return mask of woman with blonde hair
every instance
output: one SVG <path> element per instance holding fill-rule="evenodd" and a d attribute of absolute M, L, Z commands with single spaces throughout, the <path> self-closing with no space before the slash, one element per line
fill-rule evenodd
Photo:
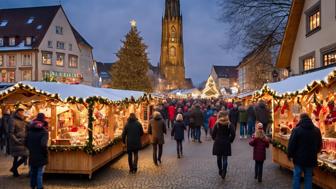
<path fill-rule="evenodd" d="M 253 138 L 250 142 L 249 144 L 254 147 L 253 152 L 253 158 L 255 161 L 255 179 L 258 179 L 258 182 L 262 182 L 262 176 L 263 168 L 263 164 L 266 158 L 266 148 L 270 147 L 269 146 L 269 141 L 264 132 L 263 128 L 264 128 L 262 123 L 257 123 L 256 128 L 256 130 Z"/>
<path fill-rule="evenodd" d="M 228 156 L 231 156 L 231 143 L 234 141 L 235 137 L 235 127 L 229 121 L 229 113 L 226 111 L 222 111 L 218 113 L 218 117 L 217 122 L 213 128 L 212 137 L 214 141 L 213 150 L 213 155 L 217 155 L 217 163 L 219 170 L 219 175 L 224 179 L 225 179 L 227 171 L 228 161 Z"/>
<path fill-rule="evenodd" d="M 182 142 L 184 139 L 184 132 L 186 129 L 185 122 L 184 124 L 183 116 L 182 114 L 178 114 L 176 117 L 176 120 L 174 124 L 171 132 L 171 136 L 176 140 L 177 144 L 177 157 L 180 158 L 184 155 L 183 154 Z"/>

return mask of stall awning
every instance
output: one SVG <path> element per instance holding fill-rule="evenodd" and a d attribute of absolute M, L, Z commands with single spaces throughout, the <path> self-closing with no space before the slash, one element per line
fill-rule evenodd
<path fill-rule="evenodd" d="M 16 89 L 20 86 L 28 87 L 35 90 L 35 91 L 47 93 L 49 95 L 58 95 L 59 98 L 64 101 L 69 98 L 78 98 L 87 99 L 91 97 L 101 97 L 105 99 L 109 100 L 113 102 L 122 101 L 126 99 L 132 99 L 130 98 L 138 99 L 144 96 L 146 92 L 135 91 L 123 90 L 111 89 L 101 88 L 97 88 L 85 85 L 77 84 L 79 85 L 73 85 L 61 83 L 51 82 L 35 82 L 23 81 L 25 82 L 20 82 L 11 87 L 10 87 L 5 90 L 1 91 L 1 95 L 5 93 L 10 93 Z"/>
<path fill-rule="evenodd" d="M 266 90 L 275 93 L 275 95 L 280 97 L 281 96 L 288 95 L 296 93 L 300 93 L 306 90 L 310 91 L 309 90 L 308 88 L 313 86 L 315 82 L 315 84 L 317 84 L 328 83 L 330 79 L 335 77 L 336 72 L 336 68 L 334 67 L 330 67 L 332 68 L 328 68 L 310 73 L 302 75 L 290 77 L 286 79 L 279 82 L 265 84 L 262 90 L 257 93 L 259 93 Z"/>

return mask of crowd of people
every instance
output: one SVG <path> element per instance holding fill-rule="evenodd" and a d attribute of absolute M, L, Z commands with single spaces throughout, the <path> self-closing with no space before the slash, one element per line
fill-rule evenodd
<path fill-rule="evenodd" d="M 11 115 L 9 110 L 5 110 L 0 123 L 1 152 L 2 150 L 7 154 L 13 156 L 13 161 L 12 166 L 10 170 L 15 178 L 20 176 L 18 169 L 23 164 L 27 165 L 29 162 L 30 185 L 32 189 L 39 189 L 43 188 L 43 177 L 44 167 L 48 162 L 48 136 L 49 138 L 48 129 L 48 123 L 45 119 L 45 115 L 43 113 L 39 113 L 33 121 L 27 122 L 25 119 L 24 109 L 19 108 L 15 111 Z"/>
<path fill-rule="evenodd" d="M 165 136 L 169 131 L 172 139 L 176 140 L 177 158 L 183 158 L 183 142 L 185 139 L 185 131 L 187 134 L 187 139 L 196 143 L 202 143 L 201 137 L 202 129 L 204 130 L 205 140 L 214 140 L 212 154 L 217 157 L 218 173 L 224 180 L 227 174 L 228 157 L 232 155 L 231 146 L 235 139 L 237 127 L 239 126 L 239 134 L 241 140 L 250 138 L 249 143 L 253 148 L 253 159 L 255 162 L 255 179 L 262 183 L 263 164 L 266 158 L 266 148 L 269 148 L 270 138 L 266 135 L 270 132 L 271 114 L 265 102 L 252 103 L 245 107 L 243 104 L 231 102 L 219 99 L 212 99 L 208 100 L 200 99 L 185 99 L 181 100 L 173 99 L 167 99 L 156 107 L 149 123 L 148 132 L 150 136 L 153 150 L 153 163 L 157 166 L 162 165 L 163 146 L 165 142 Z M 3 116 L 0 123 L 0 144 L 1 150 L 13 157 L 13 164 L 10 170 L 15 178 L 19 176 L 18 168 L 23 164 L 27 164 L 29 158 L 31 188 L 36 189 L 43 188 L 43 175 L 44 167 L 48 162 L 48 123 L 43 113 L 39 113 L 33 121 L 26 122 L 24 118 L 24 109 L 18 109 L 11 114 L 8 110 L 3 111 Z M 290 138 L 288 150 L 288 158 L 293 159 L 294 165 L 293 188 L 299 188 L 300 177 L 302 172 L 305 174 L 305 188 L 311 188 L 312 182 L 312 170 L 317 164 L 317 154 L 321 150 L 322 142 L 321 134 L 319 130 L 313 123 L 307 114 L 301 114 L 301 120 L 295 129 L 294 129 Z M 131 174 L 137 173 L 138 169 L 139 150 L 142 148 L 141 137 L 145 134 L 141 124 L 134 113 L 131 113 L 125 126 L 122 133 L 122 142 L 125 144 L 128 156 L 129 170 Z"/>

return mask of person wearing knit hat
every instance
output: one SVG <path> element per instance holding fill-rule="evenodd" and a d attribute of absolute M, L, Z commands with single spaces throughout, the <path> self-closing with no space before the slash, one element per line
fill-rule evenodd
<path fill-rule="evenodd" d="M 161 158 L 163 149 L 164 139 L 164 135 L 167 132 L 166 125 L 160 113 L 160 112 L 155 111 L 153 114 L 153 118 L 150 121 L 148 129 L 148 133 L 149 133 L 151 137 L 151 141 L 153 146 L 153 160 L 155 165 L 158 166 L 158 163 L 162 164 Z"/>
<path fill-rule="evenodd" d="M 182 143 L 184 139 L 184 132 L 186 129 L 186 127 L 183 119 L 183 115 L 181 114 L 177 114 L 175 123 L 174 124 L 171 132 L 171 136 L 176 140 L 177 144 L 177 157 L 180 158 L 183 156 L 183 152 Z"/>
<path fill-rule="evenodd" d="M 235 137 L 235 129 L 233 125 L 229 122 L 229 113 L 226 111 L 222 111 L 218 113 L 218 117 L 217 122 L 214 127 L 212 133 L 212 137 L 214 141 L 213 148 L 213 155 L 217 156 L 217 163 L 219 170 L 219 174 L 224 180 L 225 178 L 227 173 L 228 161 L 228 156 L 231 156 L 231 143 L 234 141 Z"/>
<path fill-rule="evenodd" d="M 262 182 L 262 179 L 263 165 L 266 158 L 266 148 L 270 147 L 269 146 L 269 141 L 267 137 L 265 136 L 263 124 L 259 122 L 259 123 L 256 124 L 256 130 L 253 139 L 248 143 L 254 148 L 253 151 L 253 160 L 255 160 L 255 179 L 258 179 L 258 182 Z"/>

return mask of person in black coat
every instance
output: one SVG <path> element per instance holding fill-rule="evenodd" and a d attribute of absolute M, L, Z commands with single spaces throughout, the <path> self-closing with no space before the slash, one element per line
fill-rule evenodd
<path fill-rule="evenodd" d="M 301 173 L 304 172 L 304 176 L 305 188 L 312 188 L 312 176 L 313 168 L 317 166 L 317 154 L 321 151 L 322 147 L 322 138 L 320 130 L 314 124 L 308 114 L 304 113 L 300 115 L 300 120 L 295 129 L 293 129 L 292 133 L 289 140 L 288 149 L 288 158 L 293 160 L 294 165 L 293 180 L 293 188 L 295 189 L 300 188 L 300 183 Z"/>
<path fill-rule="evenodd" d="M 239 112 L 238 108 L 236 104 L 232 105 L 234 106 L 233 108 L 229 110 L 229 120 L 230 122 L 234 127 L 236 131 L 237 123 L 238 125 L 239 116 Z"/>
<path fill-rule="evenodd" d="M 31 188 L 35 188 L 39 189 L 43 188 L 43 173 L 44 167 L 48 162 L 48 150 L 47 146 L 48 142 L 48 134 L 47 127 L 48 129 L 48 124 L 45 120 L 45 116 L 43 113 L 39 113 L 36 119 L 31 122 L 28 127 L 28 131 L 25 142 L 29 152 L 30 177 L 30 182 Z"/>
<path fill-rule="evenodd" d="M 195 109 L 191 112 L 190 118 L 192 119 L 192 123 L 195 130 L 195 141 L 196 139 L 199 143 L 203 143 L 201 141 L 201 128 L 204 122 L 204 119 L 203 114 L 201 110 L 200 105 L 196 104 L 198 105 L 195 105 Z"/>
<path fill-rule="evenodd" d="M 138 157 L 138 151 L 141 149 L 142 145 L 141 141 L 141 137 L 144 133 L 143 128 L 141 124 L 136 117 L 135 113 L 131 113 L 129 117 L 126 125 L 123 130 L 122 134 L 122 138 L 123 144 L 127 144 L 128 161 L 130 170 L 130 173 L 136 173 L 137 171 Z"/>
<path fill-rule="evenodd" d="M 9 128 L 10 116 L 11 118 L 10 114 L 10 110 L 8 108 L 6 111 L 5 109 L 3 116 L 1 120 L 1 125 L 2 123 L 4 133 L 4 137 L 6 149 L 6 154 L 10 155 L 10 150 L 9 139 L 10 141 L 9 132 Z"/>
<path fill-rule="evenodd" d="M 171 136 L 176 140 L 177 144 L 177 157 L 180 158 L 183 156 L 183 151 L 182 142 L 184 139 L 184 131 L 186 130 L 186 126 L 185 126 L 182 114 L 178 114 L 176 118 L 176 120 L 174 124 L 171 132 Z"/>
<path fill-rule="evenodd" d="M 234 141 L 235 137 L 235 129 L 233 125 L 229 122 L 228 112 L 224 111 L 220 111 L 218 115 L 218 120 L 216 124 L 212 133 L 212 137 L 214 141 L 213 150 L 213 155 L 217 155 L 217 163 L 219 170 L 219 174 L 223 179 L 226 177 L 228 162 L 227 163 L 228 157 L 229 156 L 231 156 L 231 143 Z"/>

